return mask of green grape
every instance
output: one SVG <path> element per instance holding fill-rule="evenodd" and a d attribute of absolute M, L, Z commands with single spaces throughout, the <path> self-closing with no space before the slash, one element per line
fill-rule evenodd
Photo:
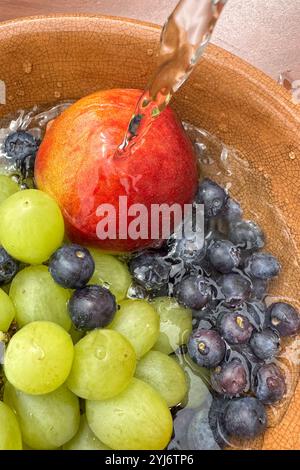
<path fill-rule="evenodd" d="M 0 204 L 10 196 L 15 193 L 20 189 L 17 183 L 14 181 L 9 177 L 4 175 L 0 175 Z"/>
<path fill-rule="evenodd" d="M 49 393 L 63 384 L 67 378 L 71 369 L 74 353 L 74 349 L 71 337 L 64 329 L 55 323 L 44 321 L 39 321 L 30 323 L 17 332 L 11 339 L 8 345 L 4 361 L 4 369 L 7 379 L 15 388 L 29 394 L 38 395 Z"/>
<path fill-rule="evenodd" d="M 161 297 L 155 299 L 152 304 L 160 316 L 160 333 L 157 341 L 153 348 L 166 354 L 169 354 L 173 352 L 180 346 L 186 343 L 192 331 L 192 314 L 191 310 L 179 305 L 176 300 L 168 297 Z"/>
<path fill-rule="evenodd" d="M 81 416 L 80 426 L 78 431 L 76 435 L 67 443 L 63 446 L 63 450 L 110 450 L 110 448 L 104 444 L 94 435 L 89 426 L 87 422 L 86 416 L 85 414 Z"/>
<path fill-rule="evenodd" d="M 125 263 L 122 262 L 114 256 L 104 253 L 97 249 L 89 248 L 89 250 L 92 255 L 95 262 L 95 270 L 92 278 L 88 284 L 101 284 L 99 285 L 107 284 L 112 293 L 115 295 L 117 301 L 123 300 L 126 297 L 128 289 L 131 283 L 131 277 L 128 268 Z"/>
<path fill-rule="evenodd" d="M 0 290 L 0 331 L 5 332 L 7 332 L 14 318 L 16 313 L 15 310 L 13 303 L 7 294 L 1 289 Z"/>
<path fill-rule="evenodd" d="M 142 380 L 150 385 L 159 392 L 161 396 L 165 399 L 169 407 L 175 406 L 182 402 L 187 393 L 187 380 L 184 372 L 178 363 L 172 358 L 158 351 L 150 351 L 138 362 L 135 375 L 137 378 Z"/>
<path fill-rule="evenodd" d="M 55 250 L 61 245 L 64 234 L 64 224 L 61 212 L 57 204 L 49 195 L 38 190 L 30 189 L 17 192 L 4 201 L 0 206 L 0 241 L 4 248 L 13 257 L 28 264 L 40 264 L 46 261 Z"/>
<path fill-rule="evenodd" d="M 4 401 L 12 407 L 16 414 L 21 430 L 24 443 L 31 448 L 37 450 L 51 450 L 56 449 L 64 444 L 71 439 L 78 431 L 80 420 L 80 410 L 78 398 L 63 385 L 56 390 L 48 394 L 42 395 L 29 395 L 15 389 L 8 381 L 5 386 L 4 395 Z"/>
<path fill-rule="evenodd" d="M 16 417 L 14 413 L 10 408 L 10 407 L 1 401 L 0 402 L 0 450 L 22 450 L 22 440 L 20 428 Z"/>
<path fill-rule="evenodd" d="M 91 332 L 79 341 L 75 346 L 75 352 L 73 364 L 71 372 L 68 378 L 67 384 L 71 391 L 81 398 L 92 400 L 103 400 L 114 396 L 120 393 L 129 383 L 134 373 L 136 364 L 136 358 L 135 353 L 130 343 L 122 335 L 115 331 L 100 329 Z"/>
<path fill-rule="evenodd" d="M 164 399 L 160 396 L 158 392 L 149 385 L 139 379 L 133 378 L 128 387 L 116 397 L 102 401 L 87 401 L 86 406 L 86 411 L 88 423 L 93 432 L 100 440 L 113 449 L 118 450 L 164 450 L 171 438 L 173 426 L 172 417 L 169 409 Z"/>
<path fill-rule="evenodd" d="M 68 331 L 71 326 L 71 320 L 67 310 L 67 304 L 71 292 L 55 283 L 46 266 L 31 266 L 20 271 L 15 277 L 12 282 L 9 294 L 16 308 L 16 319 L 19 326 L 22 327 L 30 322 L 42 320 L 50 321 L 58 324 Z"/>
<path fill-rule="evenodd" d="M 174 358 L 184 371 L 186 375 L 188 386 L 188 392 L 184 403 L 185 407 L 190 408 L 198 408 L 206 401 L 210 394 L 209 388 L 210 378 L 210 372 L 209 370 L 199 366 L 192 361 L 187 355 L 180 355 Z"/>
<path fill-rule="evenodd" d="M 117 331 L 127 338 L 135 350 L 138 359 L 150 350 L 158 339 L 159 331 L 159 317 L 154 308 L 148 302 L 141 300 L 126 300 L 120 303 L 120 308 L 117 312 L 112 323 L 108 327 Z"/>

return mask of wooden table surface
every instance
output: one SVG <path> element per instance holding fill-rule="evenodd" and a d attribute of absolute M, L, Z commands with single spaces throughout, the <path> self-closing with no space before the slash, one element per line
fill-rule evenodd
<path fill-rule="evenodd" d="M 212 40 L 226 49 L 238 55 L 275 78 L 283 71 L 300 65 L 299 45 L 300 41 L 300 0 L 239 0 L 229 0 Z M 0 21 L 24 16 L 49 14 L 54 13 L 98 13 L 115 15 L 134 18 L 162 24 L 174 7 L 178 0 L 0 0 Z"/>

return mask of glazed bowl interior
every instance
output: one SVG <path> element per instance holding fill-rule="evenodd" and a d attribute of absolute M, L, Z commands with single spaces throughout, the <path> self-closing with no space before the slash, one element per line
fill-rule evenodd
<path fill-rule="evenodd" d="M 231 193 L 244 206 L 246 218 L 259 218 L 267 235 L 267 249 L 278 256 L 283 267 L 282 275 L 272 286 L 271 294 L 278 298 L 291 300 L 299 308 L 300 300 L 298 288 L 300 284 L 300 275 L 298 263 L 300 240 L 299 200 L 300 182 L 300 108 L 292 104 L 290 95 L 269 78 L 246 63 L 215 46 L 210 46 L 196 71 L 174 100 L 173 105 L 183 120 L 205 129 L 213 134 L 238 152 L 238 161 L 247 168 L 246 174 L 238 164 L 233 170 Z M 153 25 L 117 18 L 94 16 L 56 16 L 52 17 L 22 19 L 0 24 L 0 79 L 5 83 L 6 104 L 0 105 L 0 118 L 19 109 L 31 108 L 36 104 L 51 104 L 59 101 L 79 98 L 102 88 L 143 88 L 156 65 L 160 29 Z M 297 384 L 298 372 L 297 337 L 284 345 L 284 352 L 289 360 L 290 373 L 289 396 L 278 408 L 278 413 L 270 417 L 271 426 L 264 436 L 263 449 L 300 449 L 300 388 Z M 215 173 L 213 177 L 224 184 L 223 177 Z"/>

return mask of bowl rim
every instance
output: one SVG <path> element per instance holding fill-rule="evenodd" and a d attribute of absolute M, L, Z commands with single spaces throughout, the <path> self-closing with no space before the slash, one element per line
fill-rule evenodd
<path fill-rule="evenodd" d="M 212 62 L 217 62 L 222 54 L 222 59 L 223 65 L 230 69 L 234 69 L 235 73 L 239 74 L 256 86 L 263 90 L 270 100 L 284 107 L 287 112 L 292 113 L 293 118 L 297 120 L 300 127 L 300 105 L 293 103 L 289 92 L 275 80 L 264 72 L 242 58 L 211 42 L 204 54 L 204 58 L 208 59 Z M 137 19 L 111 15 L 83 13 L 69 13 L 59 14 L 39 15 L 27 16 L 8 20 L 0 22 L 0 35 L 6 30 L 11 28 L 20 27 L 31 22 L 41 22 L 66 20 L 85 21 L 97 19 L 101 21 L 110 21 L 118 23 L 124 23 L 138 25 L 144 28 L 154 29 L 160 31 L 162 27 L 161 25 Z M 13 32 L 17 34 L 18 30 Z"/>

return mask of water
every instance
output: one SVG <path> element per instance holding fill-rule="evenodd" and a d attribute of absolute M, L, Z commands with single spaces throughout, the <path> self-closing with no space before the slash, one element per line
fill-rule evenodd
<path fill-rule="evenodd" d="M 299 301 L 289 294 L 291 286 L 300 283 L 300 264 L 297 254 L 297 249 L 285 222 L 284 216 L 272 201 L 272 197 L 268 188 L 268 177 L 261 171 L 255 171 L 247 161 L 235 149 L 229 148 L 204 129 L 199 129 L 189 123 L 183 124 L 194 145 L 199 162 L 201 175 L 210 177 L 228 189 L 233 197 L 242 204 L 242 208 L 247 211 L 245 217 L 254 220 L 264 228 L 267 235 L 270 223 L 272 227 L 272 237 L 268 241 L 267 249 L 285 261 L 282 272 L 278 279 L 273 283 L 266 300 L 267 305 L 275 301 L 281 300 L 289 302 L 299 308 Z M 190 416 L 194 416 L 196 409 L 198 413 L 208 413 L 212 398 L 207 371 L 200 368 L 193 364 L 187 356 L 183 347 L 177 354 L 177 359 L 185 370 L 190 384 L 189 394 L 183 406 L 174 410 L 175 436 L 170 444 L 170 448 L 181 448 L 189 450 L 188 446 L 198 445 L 193 441 L 187 444 L 186 439 L 181 436 L 182 422 L 186 423 Z M 48 124 L 73 102 L 64 102 L 48 108 L 35 107 L 28 111 L 21 110 L 12 116 L 8 116 L 0 120 L 0 172 L 16 177 L 14 169 L 7 164 L 3 150 L 3 142 L 8 134 L 19 129 L 28 130 L 38 138 L 42 139 Z M 287 378 L 288 388 L 287 397 L 279 404 L 268 408 L 269 425 L 273 426 L 281 420 L 285 413 L 295 388 L 299 371 L 299 341 L 294 338 L 284 341 L 282 351 L 276 360 L 284 371 Z M 262 446 L 263 438 L 261 437 L 254 441 L 241 443 L 236 441 L 226 444 L 234 447 L 253 448 L 258 448 Z M 143 289 L 132 286 L 127 296 L 131 298 L 147 298 L 148 294 Z M 256 304 L 254 313 L 258 326 L 261 321 L 259 303 Z M 180 265 L 174 265 L 174 277 L 182 275 Z M 214 228 L 222 232 L 226 229 L 222 222 Z M 105 352 L 98 350 L 97 357 L 101 360 Z M 42 361 L 43 354 L 36 348 L 37 354 Z M 198 319 L 194 317 L 194 325 L 198 324 Z M 265 220 L 268 220 L 268 226 L 265 226 Z M 206 445 L 211 444 L 210 437 Z M 216 449 L 220 445 L 216 442 Z"/>
<path fill-rule="evenodd" d="M 186 81 L 200 59 L 210 39 L 215 26 L 227 0 L 181 0 L 165 24 L 162 31 L 159 61 L 159 65 L 153 77 L 140 98 L 137 104 L 123 141 L 120 146 L 118 152 L 119 156 L 129 151 L 136 141 L 141 139 L 153 121 L 165 108 L 169 103 L 173 95 Z"/>
<path fill-rule="evenodd" d="M 288 70 L 287 70 L 279 74 L 278 83 L 286 88 L 290 92 L 292 96 L 292 100 L 294 104 L 300 104 L 300 67 L 292 69 Z"/>

